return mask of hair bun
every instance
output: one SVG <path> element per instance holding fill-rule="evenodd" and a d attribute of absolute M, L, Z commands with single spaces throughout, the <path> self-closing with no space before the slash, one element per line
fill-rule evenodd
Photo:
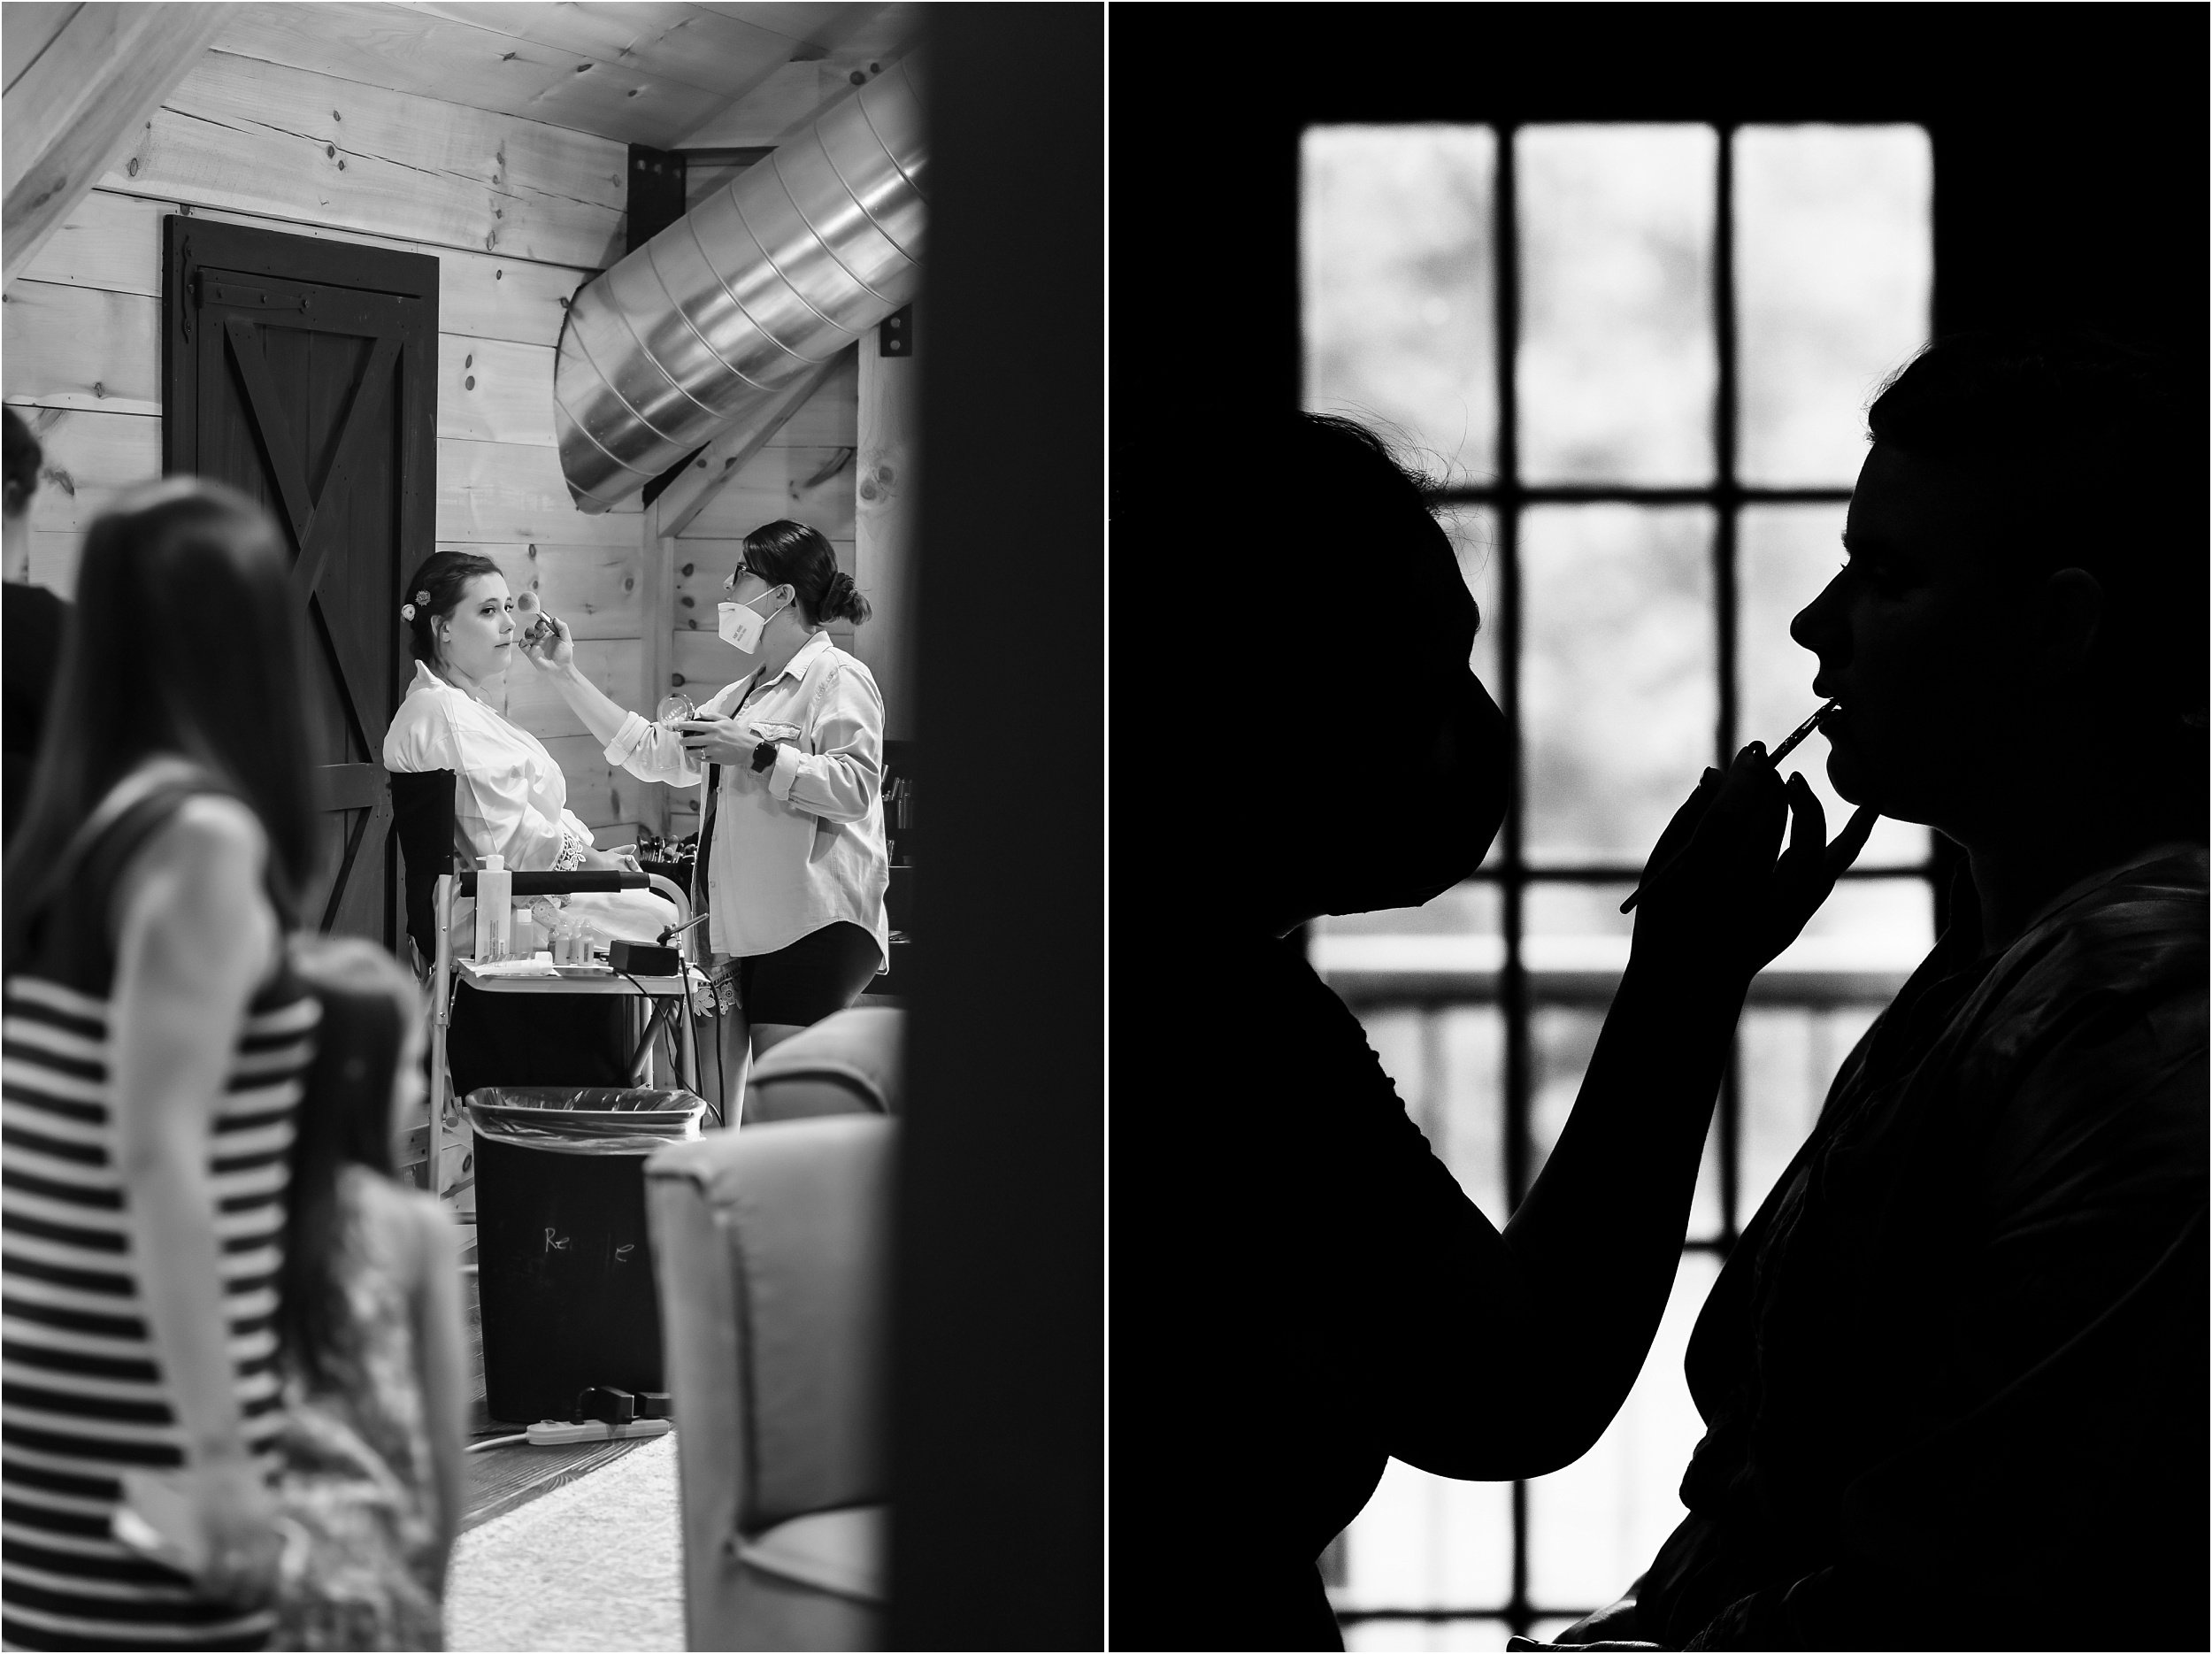
<path fill-rule="evenodd" d="M 816 611 L 823 619 L 848 619 L 856 625 L 863 624 L 869 619 L 872 610 L 867 599 L 858 594 L 854 578 L 843 570 L 835 570 L 826 584 L 823 597 Z"/>

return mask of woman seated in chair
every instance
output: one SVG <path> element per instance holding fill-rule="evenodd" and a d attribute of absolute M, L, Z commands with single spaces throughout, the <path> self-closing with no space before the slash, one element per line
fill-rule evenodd
<path fill-rule="evenodd" d="M 410 580 L 402 610 L 416 676 L 383 742 L 383 765 L 396 774 L 448 769 L 455 774 L 456 850 L 474 865 L 498 853 L 510 871 L 634 870 L 634 862 L 595 847 L 592 832 L 566 805 L 565 778 L 541 742 L 497 710 L 518 639 L 514 601 L 496 565 L 480 555 L 440 550 L 426 560 Z M 495 1005 L 464 984 L 455 999 L 447 1045 L 456 1094 L 486 1084 L 626 1084 L 626 1003 L 613 998 L 501 996 Z M 669 903 L 650 892 L 633 890 L 569 897 L 569 914 L 597 939 L 652 940 L 677 917 Z M 455 911 L 456 951 L 473 944 L 472 904 L 464 898 Z"/>
<path fill-rule="evenodd" d="M 1942 831 L 1968 855 L 1942 939 L 1839 1070 L 1815 1131 L 1747 1229 L 1701 1312 L 1686 1359 L 1691 1391 L 1708 1427 L 1680 1488 L 1689 1513 L 1626 1597 L 1563 1637 L 1680 1648 L 2199 1648 L 2207 1637 L 2207 1174 L 2206 589 L 2198 414 L 2149 363 L 2094 339 L 1957 339 L 1932 346 L 1873 403 L 1870 450 L 1848 511 L 1848 563 L 1792 626 L 1842 712 L 1827 725 L 1830 774 L 1844 796 Z"/>

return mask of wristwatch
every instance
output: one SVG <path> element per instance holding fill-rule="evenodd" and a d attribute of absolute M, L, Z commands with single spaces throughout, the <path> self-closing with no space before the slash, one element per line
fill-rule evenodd
<path fill-rule="evenodd" d="M 757 773 L 763 773 L 773 766 L 776 758 L 777 747 L 775 742 L 764 740 L 756 746 L 750 760 L 750 770 Z"/>

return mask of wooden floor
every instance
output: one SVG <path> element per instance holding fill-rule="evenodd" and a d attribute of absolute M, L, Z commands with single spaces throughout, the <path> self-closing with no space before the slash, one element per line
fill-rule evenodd
<path fill-rule="evenodd" d="M 642 1444 L 648 1438 L 620 1442 L 577 1443 L 541 1447 L 520 1442 L 468 1454 L 466 1491 L 461 1530 L 465 1532 L 601 1468 Z M 469 1229 L 463 1249 L 465 1343 L 471 1379 L 469 1431 L 472 1442 L 518 1434 L 516 1425 L 493 1421 L 488 1413 L 473 1231 Z"/>
<path fill-rule="evenodd" d="M 519 1442 L 469 1455 L 466 1500 L 460 1530 L 464 1533 L 609 1465 L 653 1438 L 543 1447 Z"/>

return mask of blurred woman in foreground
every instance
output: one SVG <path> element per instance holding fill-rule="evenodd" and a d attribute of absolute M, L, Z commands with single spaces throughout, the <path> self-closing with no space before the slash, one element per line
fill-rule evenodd
<path fill-rule="evenodd" d="M 280 1405 L 273 1319 L 282 1257 L 288 1148 L 318 1012 L 288 967 L 282 943 L 307 867 L 311 827 L 298 618 L 283 540 L 264 512 L 228 488 L 177 477 L 128 495 L 89 528 L 27 815 L 5 863 L 5 1214 L 0 1241 L 8 1281 L 0 1458 L 11 1534 L 0 1570 L 0 1627 L 17 1647 L 250 1647 L 265 1635 L 276 1548 L 267 1483 Z M 196 1578 L 140 1557 L 109 1537 L 109 1521 L 131 1473 L 172 1478 L 206 1536 L 209 1557 Z"/>

